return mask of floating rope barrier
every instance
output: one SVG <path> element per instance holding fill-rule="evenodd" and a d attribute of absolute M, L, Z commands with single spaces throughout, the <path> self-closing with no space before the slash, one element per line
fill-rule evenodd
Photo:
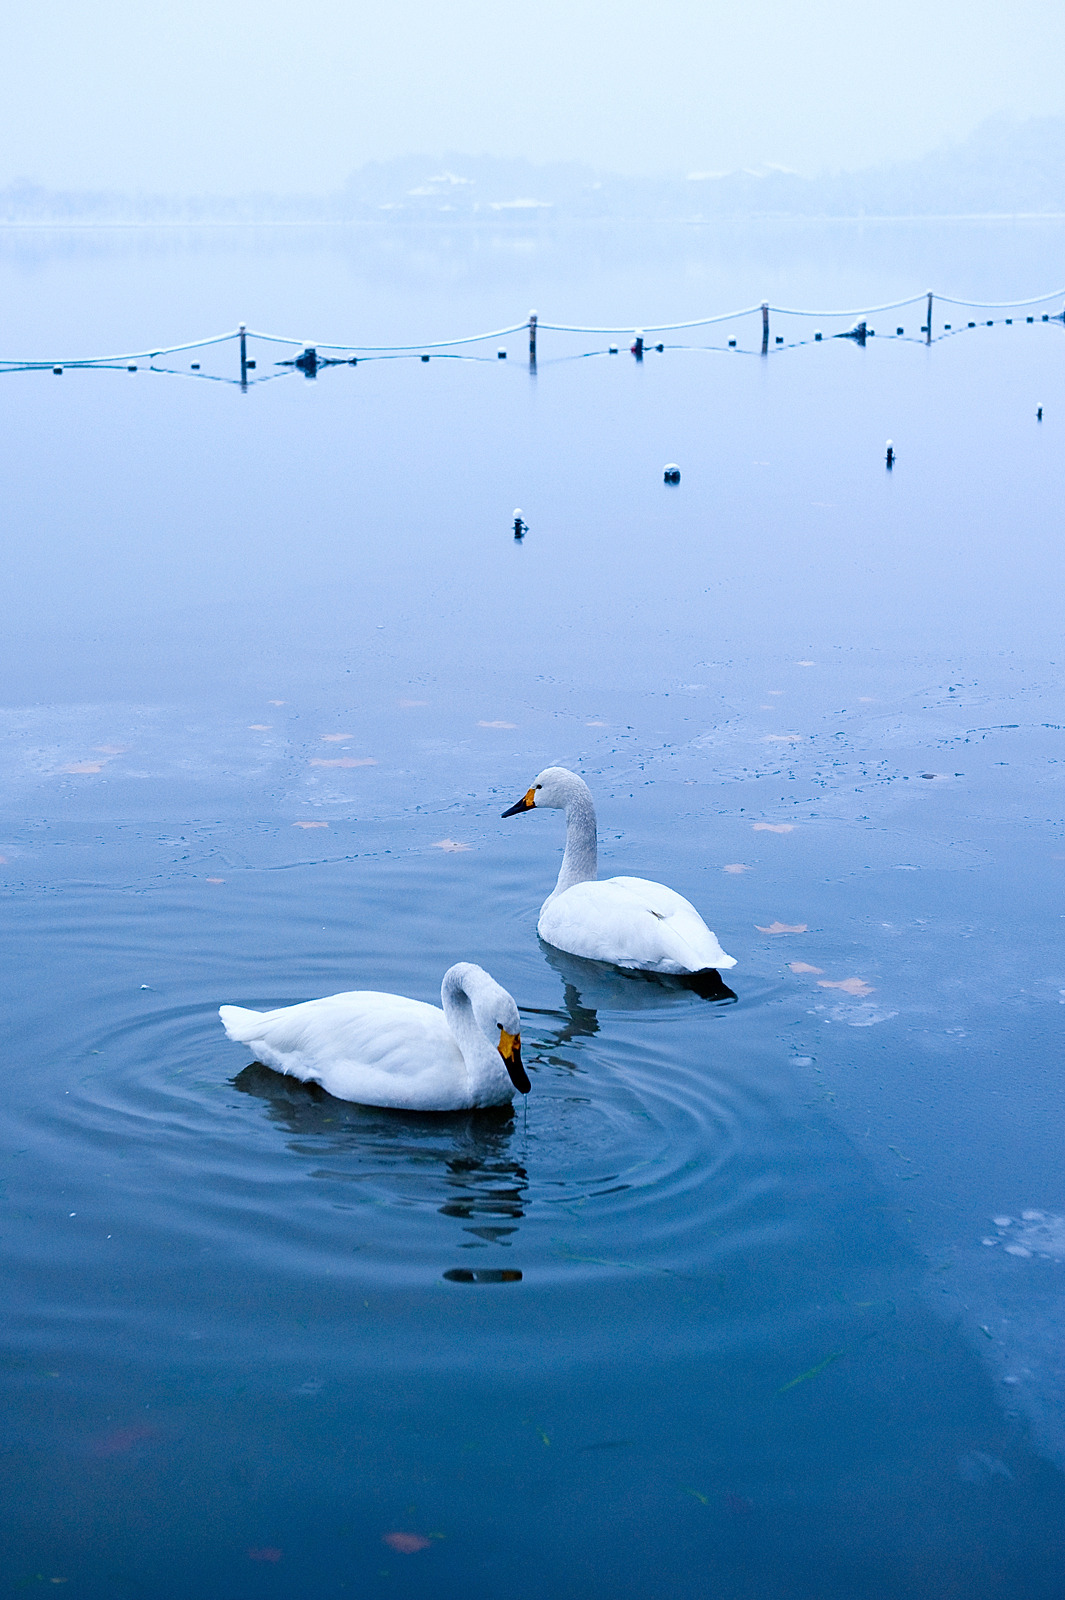
<path fill-rule="evenodd" d="M 0 358 L 0 371 L 53 370 L 126 367 L 136 371 L 134 364 L 240 340 L 241 386 L 266 381 L 261 376 L 249 381 L 248 374 L 257 364 L 247 358 L 247 339 L 297 349 L 301 354 L 280 364 L 299 368 L 311 377 L 319 367 L 342 364 L 336 357 L 319 356 L 318 351 L 349 352 L 343 360 L 356 365 L 359 360 L 418 354 L 426 361 L 430 351 L 444 352 L 528 332 L 530 365 L 537 365 L 537 331 L 595 335 L 633 335 L 633 352 L 642 359 L 646 335 L 692 330 L 733 321 L 761 313 L 762 323 L 761 353 L 769 352 L 769 314 L 820 319 L 862 317 L 928 302 L 921 330 L 926 342 L 931 343 L 933 303 L 936 299 L 947 305 L 985 310 L 1006 310 L 1028 307 L 1065 299 L 1065 287 L 1030 298 L 998 302 L 981 302 L 928 291 L 870 307 L 827 310 L 778 306 L 765 301 L 733 311 L 669 324 L 646 325 L 633 331 L 623 323 L 611 326 L 556 324 L 540 321 L 535 311 L 523 322 L 477 334 L 411 344 L 369 345 L 352 342 L 310 341 L 246 328 L 243 324 L 230 332 L 181 343 L 104 356 L 45 360 Z M 864 321 L 849 333 L 864 342 Z M 944 324 L 943 332 L 953 331 L 949 324 Z M 785 343 L 778 334 L 776 347 Z M 1065 319 L 1065 310 L 1053 319 Z"/>
<path fill-rule="evenodd" d="M 901 308 L 918 303 L 927 298 L 928 291 L 924 293 L 876 306 L 836 310 L 813 310 L 769 305 L 767 309 L 775 314 L 808 317 L 864 317 L 884 311 Z M 1050 299 L 1054 296 L 1047 296 L 1039 298 Z M 968 302 L 951 302 L 955 303 L 970 303 Z"/>
<path fill-rule="evenodd" d="M 1046 301 L 1065 297 L 1065 289 L 1059 289 L 1047 295 L 1042 295 L 1023 300 L 1017 300 L 1002 302 L 982 302 L 971 300 L 957 299 L 943 295 L 936 295 L 935 298 L 950 304 L 968 307 L 976 309 L 1006 309 L 1019 308 L 1042 303 Z"/>
<path fill-rule="evenodd" d="M 689 321 L 658 325 L 645 324 L 641 330 L 642 334 L 684 330 L 733 320 L 761 311 L 760 302 L 743 309 Z M 600 327 L 553 324 L 540 321 L 537 326 L 554 331 L 573 333 L 606 334 L 625 334 L 633 331 L 628 325 L 617 325 Z"/>
<path fill-rule="evenodd" d="M 0 368 L 17 368 L 23 370 L 46 369 L 61 367 L 75 368 L 112 365 L 141 360 L 151 360 L 164 355 L 174 354 L 228 342 L 240 337 L 240 329 L 228 333 L 165 347 L 161 347 L 129 353 L 88 358 L 43 361 L 38 359 L 17 361 L 0 357 Z"/>
<path fill-rule="evenodd" d="M 348 343 L 313 342 L 262 333 L 249 329 L 247 335 L 264 341 L 298 347 L 333 350 L 347 350 L 377 354 L 414 352 L 429 349 L 444 349 L 486 341 L 525 331 L 528 326 L 526 321 L 511 326 L 481 334 L 418 344 L 373 346 Z"/>

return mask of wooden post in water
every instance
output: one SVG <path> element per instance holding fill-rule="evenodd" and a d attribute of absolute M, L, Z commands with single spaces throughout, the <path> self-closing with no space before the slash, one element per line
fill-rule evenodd
<path fill-rule="evenodd" d="M 933 295 L 930 290 L 927 295 L 926 339 L 926 344 L 930 344 L 932 335 L 932 315 Z"/>
<path fill-rule="evenodd" d="M 763 302 L 761 307 L 763 328 L 762 333 L 762 354 L 766 355 L 768 351 L 769 333 L 769 306 L 768 302 Z"/>
<path fill-rule="evenodd" d="M 529 312 L 529 364 L 531 368 L 535 368 L 537 360 L 537 350 L 536 346 L 538 313 L 534 310 Z"/>
<path fill-rule="evenodd" d="M 246 326 L 242 323 L 239 328 L 240 344 L 240 380 L 242 388 L 246 390 L 247 382 Z"/>

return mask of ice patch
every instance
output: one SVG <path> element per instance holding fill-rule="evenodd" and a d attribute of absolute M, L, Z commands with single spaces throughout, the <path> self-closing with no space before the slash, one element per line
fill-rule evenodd
<path fill-rule="evenodd" d="M 896 1010 L 890 1010 L 867 1001 L 856 1005 L 844 1003 L 838 1004 L 830 1009 L 828 1015 L 832 1020 L 844 1022 L 853 1027 L 871 1027 L 890 1020 L 898 1014 Z"/>
<path fill-rule="evenodd" d="M 1065 1261 L 1065 1216 L 1045 1213 L 1039 1210 L 1029 1209 L 1022 1212 L 1020 1221 L 1007 1216 L 996 1216 L 991 1220 L 999 1231 L 997 1239 L 983 1238 L 980 1242 L 985 1245 L 1003 1244 L 1004 1252 L 1022 1259 L 1036 1255 L 1044 1259 Z"/>

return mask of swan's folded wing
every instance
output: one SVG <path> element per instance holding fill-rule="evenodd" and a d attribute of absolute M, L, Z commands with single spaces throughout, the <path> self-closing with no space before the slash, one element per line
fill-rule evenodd
<path fill-rule="evenodd" d="M 690 903 L 670 888 L 648 880 L 622 877 L 578 884 L 547 902 L 540 916 L 539 932 L 546 941 L 574 954 L 625 966 L 676 974 L 736 965 Z"/>
<path fill-rule="evenodd" d="M 359 990 L 261 1013 L 226 1006 L 220 1011 L 228 1036 L 247 1045 L 263 1063 L 304 1081 L 316 1081 L 333 1094 L 376 1104 L 403 1103 L 402 1085 L 439 1070 L 442 1061 L 462 1067 L 461 1056 L 440 1009 L 405 997 Z"/>
<path fill-rule="evenodd" d="M 627 889 L 661 920 L 661 926 L 687 950 L 691 952 L 696 963 L 690 970 L 732 968 L 737 961 L 724 951 L 717 938 L 691 903 L 673 889 L 652 880 L 620 877 L 608 881 Z"/>

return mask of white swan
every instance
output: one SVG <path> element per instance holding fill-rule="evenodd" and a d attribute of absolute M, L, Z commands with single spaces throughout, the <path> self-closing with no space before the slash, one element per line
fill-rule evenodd
<path fill-rule="evenodd" d="M 441 988 L 442 1009 L 406 997 L 370 991 L 347 992 L 265 1012 L 224 1004 L 218 1011 L 229 1038 L 254 1050 L 260 1062 L 301 1080 L 315 1082 L 337 1098 L 368 1105 L 422 1111 L 451 1111 L 507 1104 L 516 1090 L 526 1095 L 531 1086 L 521 1061 L 519 1013 L 512 996 L 475 963 L 458 963 L 446 971 Z"/>
<path fill-rule="evenodd" d="M 549 944 L 579 957 L 607 962 L 626 969 L 687 976 L 718 971 L 736 965 L 690 903 L 672 889 L 652 881 L 625 876 L 598 881 L 596 818 L 590 790 L 579 776 L 562 767 L 549 767 L 540 773 L 522 799 L 502 814 L 506 818 L 534 808 L 563 809 L 567 820 L 566 847 L 556 887 L 541 908 L 537 932 Z"/>

